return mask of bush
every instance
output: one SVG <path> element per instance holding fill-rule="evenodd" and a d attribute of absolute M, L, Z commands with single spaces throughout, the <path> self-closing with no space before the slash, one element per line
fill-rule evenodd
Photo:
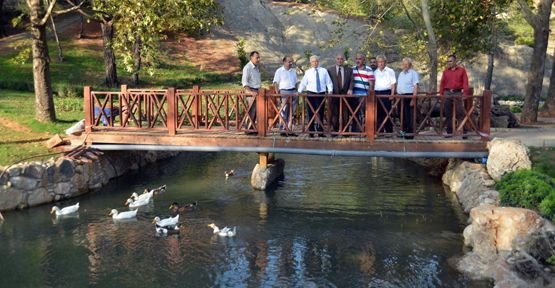
<path fill-rule="evenodd" d="M 496 184 L 496 189 L 499 191 L 502 205 L 519 207 L 537 210 L 543 215 L 551 219 L 555 219 L 555 180 L 547 175 L 531 170 L 519 170 L 505 175 L 500 182 Z"/>

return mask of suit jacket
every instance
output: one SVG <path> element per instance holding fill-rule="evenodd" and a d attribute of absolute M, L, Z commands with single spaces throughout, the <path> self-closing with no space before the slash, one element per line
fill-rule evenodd
<path fill-rule="evenodd" d="M 343 87 L 340 91 L 339 88 L 337 76 L 336 65 L 333 65 L 327 69 L 333 84 L 333 93 L 336 94 L 347 94 L 347 91 L 350 90 L 352 91 L 354 83 L 353 78 L 353 73 L 352 68 L 343 65 L 342 68 L 344 71 Z"/>

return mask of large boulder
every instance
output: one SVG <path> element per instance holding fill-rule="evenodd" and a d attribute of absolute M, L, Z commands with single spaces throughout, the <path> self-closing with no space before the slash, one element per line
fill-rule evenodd
<path fill-rule="evenodd" d="M 531 169 L 531 163 L 527 147 L 521 144 L 518 140 L 496 138 L 488 143 L 489 154 L 487 164 L 487 170 L 489 174 L 495 181 L 499 181 L 503 176 L 509 172 L 521 169 Z"/>
<path fill-rule="evenodd" d="M 489 205 L 483 205 L 472 209 L 470 213 L 471 225 L 467 226 L 463 233 L 465 245 L 473 247 L 473 251 L 464 256 L 458 265 L 460 270 L 467 272 L 478 277 L 495 278 L 497 273 L 504 270 L 499 265 L 506 265 L 502 262 L 499 262 L 499 259 L 505 260 L 511 252 L 515 250 L 515 239 L 525 239 L 530 236 L 545 230 L 551 225 L 535 212 L 527 209 L 510 207 L 497 207 Z M 501 273 L 499 277 L 508 277 L 506 273 Z M 481 269 L 474 269 L 479 266 Z"/>
<path fill-rule="evenodd" d="M 482 164 L 451 159 L 442 178 L 444 184 L 445 184 L 449 187 L 451 191 L 455 193 L 459 201 L 467 213 L 473 208 L 483 204 L 492 204 L 496 205 L 499 201 L 499 195 L 491 190 L 491 188 L 495 183 L 490 177 Z"/>
<path fill-rule="evenodd" d="M 258 190 L 264 190 L 270 186 L 274 182 L 278 179 L 283 176 L 283 173 L 285 162 L 283 159 L 277 159 L 271 163 L 268 163 L 267 167 L 262 167 L 259 163 L 254 167 L 251 178 L 251 186 Z"/>

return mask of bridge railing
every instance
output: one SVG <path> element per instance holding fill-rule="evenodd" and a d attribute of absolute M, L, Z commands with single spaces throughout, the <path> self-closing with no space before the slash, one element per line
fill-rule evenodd
<path fill-rule="evenodd" d="M 490 132 L 491 91 L 486 91 L 480 96 L 441 96 L 437 93 L 420 93 L 413 99 L 413 95 L 376 95 L 372 92 L 367 98 L 354 95 L 341 95 L 279 94 L 262 88 L 257 95 L 252 95 L 240 90 L 201 90 L 199 86 L 186 90 L 172 88 L 164 89 L 129 89 L 123 84 L 120 91 L 94 91 L 88 86 L 84 88 L 84 98 L 86 128 L 88 132 L 113 128 L 129 130 L 155 130 L 166 131 L 172 136 L 181 130 L 247 132 L 264 136 L 275 133 L 344 136 L 353 136 L 366 137 L 372 142 L 376 137 L 409 136 L 444 137 L 444 136 L 475 135 L 487 140 Z M 445 102 L 452 97 L 452 111 L 456 111 L 457 100 L 464 103 L 458 118 L 455 112 L 448 120 Z M 412 128 L 405 127 L 404 117 L 412 117 Z M 454 128 L 451 133 L 444 132 L 449 120 Z M 411 107 L 406 99 L 412 99 L 416 104 Z M 393 129 L 384 131 L 389 123 Z M 285 107 L 292 107 L 297 102 L 297 110 Z M 404 111 L 413 106 L 410 114 Z"/>

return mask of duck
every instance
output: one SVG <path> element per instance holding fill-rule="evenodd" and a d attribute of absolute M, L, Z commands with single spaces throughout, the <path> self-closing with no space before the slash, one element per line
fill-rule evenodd
<path fill-rule="evenodd" d="M 235 174 L 235 173 L 233 169 L 231 170 L 223 172 L 225 173 L 225 177 L 228 178 L 234 176 Z"/>
<path fill-rule="evenodd" d="M 136 209 L 131 211 L 119 212 L 115 209 L 112 209 L 109 215 L 115 220 L 118 220 L 131 219 L 136 217 L 138 209 Z"/>
<path fill-rule="evenodd" d="M 65 207 L 61 209 L 59 207 L 55 206 L 52 207 L 50 214 L 56 214 L 56 216 L 62 216 L 71 214 L 77 212 L 79 209 L 79 203 L 76 203 L 76 204 L 69 206 Z"/>
<path fill-rule="evenodd" d="M 183 212 L 190 211 L 194 210 L 197 206 L 197 201 L 195 201 L 192 203 L 181 205 L 176 202 L 174 202 L 169 206 L 169 210 L 170 210 L 174 213 L 179 213 Z"/>
<path fill-rule="evenodd" d="M 161 227 L 157 225 L 155 225 L 155 230 L 157 234 L 164 235 L 179 234 L 180 230 L 179 225 L 173 226 Z"/>
<path fill-rule="evenodd" d="M 152 223 L 155 223 L 156 225 L 157 226 L 165 228 L 169 227 L 173 227 L 177 226 L 179 219 L 179 214 L 174 217 L 171 217 L 163 219 L 162 220 L 158 217 L 156 217 L 154 218 Z"/>
<path fill-rule="evenodd" d="M 227 227 L 227 226 L 222 229 L 221 229 L 213 223 L 212 223 L 207 226 L 213 229 L 213 234 L 217 234 L 222 237 L 234 237 L 236 234 L 236 226 L 233 227 L 233 229 Z"/>
<path fill-rule="evenodd" d="M 134 201 L 147 199 L 149 202 L 152 197 L 153 197 L 154 193 L 154 190 L 150 191 L 147 189 L 145 189 L 143 193 L 141 195 L 137 195 L 139 194 L 135 192 L 133 193 L 132 194 L 130 198 L 134 200 Z"/>
<path fill-rule="evenodd" d="M 129 198 L 125 203 L 126 206 L 127 204 L 130 208 L 134 208 L 147 205 L 150 203 L 150 198 L 139 198 L 136 200 L 132 199 L 134 198 Z"/>
<path fill-rule="evenodd" d="M 162 193 L 166 192 L 167 188 L 167 186 L 165 185 L 163 185 L 157 188 L 152 189 L 150 192 L 153 192 L 154 195 L 162 194 Z"/>

